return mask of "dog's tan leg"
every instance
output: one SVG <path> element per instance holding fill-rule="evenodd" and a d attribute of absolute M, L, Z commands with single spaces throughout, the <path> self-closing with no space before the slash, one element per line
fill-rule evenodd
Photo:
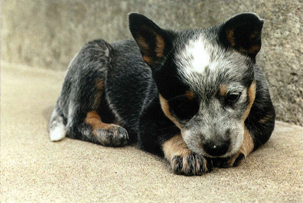
<path fill-rule="evenodd" d="M 201 175 L 204 173 L 209 172 L 213 169 L 212 168 L 210 164 L 204 157 L 192 152 L 188 148 L 181 135 L 177 135 L 172 138 L 164 142 L 162 146 L 163 151 L 166 159 L 169 161 L 173 171 L 177 174 L 194 175 Z"/>
<path fill-rule="evenodd" d="M 118 125 L 114 124 L 103 123 L 101 119 L 101 118 L 96 111 L 91 111 L 89 112 L 88 112 L 86 117 L 84 121 L 84 123 L 89 124 L 92 128 L 92 134 L 97 141 L 103 145 L 108 146 L 122 146 L 127 144 L 128 140 L 128 134 L 126 130 L 122 127 Z"/>

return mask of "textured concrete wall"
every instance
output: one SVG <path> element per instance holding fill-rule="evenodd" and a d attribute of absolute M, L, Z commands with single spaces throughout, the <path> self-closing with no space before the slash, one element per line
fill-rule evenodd
<path fill-rule="evenodd" d="M 263 46 L 259 56 L 259 64 L 263 66 L 271 87 L 272 96 L 277 113 L 278 119 L 302 125 L 303 121 L 302 115 L 303 103 L 303 27 L 303 0 L 252 0 L 248 1 L 214 0 L 134 0 L 127 1 L 114 0 L 1 0 L 1 61 L 17 64 L 24 64 L 35 68 L 37 67 L 56 70 L 65 70 L 70 60 L 87 41 L 98 38 L 102 38 L 110 42 L 130 37 L 127 22 L 127 12 L 137 12 L 147 15 L 163 27 L 175 29 L 181 29 L 207 27 L 217 24 L 238 13 L 251 11 L 256 13 L 265 20 L 263 35 Z"/>

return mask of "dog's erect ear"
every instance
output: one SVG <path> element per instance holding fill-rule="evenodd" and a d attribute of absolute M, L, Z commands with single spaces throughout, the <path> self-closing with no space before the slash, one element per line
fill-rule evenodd
<path fill-rule="evenodd" d="M 134 13 L 129 14 L 129 25 L 131 33 L 133 37 L 137 43 L 139 47 L 144 61 L 153 69 L 157 70 L 157 68 L 165 59 L 168 52 L 171 47 L 171 40 L 167 31 L 163 30 L 152 21 L 146 17 L 142 15 Z"/>
<path fill-rule="evenodd" d="M 220 27 L 219 36 L 220 41 L 226 48 L 231 47 L 243 54 L 254 58 L 261 49 L 261 35 L 263 24 L 264 23 L 256 14 L 250 13 L 244 13 L 236 16 L 232 18 L 226 22 Z"/>

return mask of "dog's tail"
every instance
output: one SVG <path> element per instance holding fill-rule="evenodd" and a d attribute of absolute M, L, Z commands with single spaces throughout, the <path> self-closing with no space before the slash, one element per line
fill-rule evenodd
<path fill-rule="evenodd" d="M 66 137 L 66 132 L 63 115 L 60 112 L 58 105 L 57 104 L 53 111 L 50 122 L 49 126 L 50 136 L 50 140 L 53 141 L 59 141 Z"/>

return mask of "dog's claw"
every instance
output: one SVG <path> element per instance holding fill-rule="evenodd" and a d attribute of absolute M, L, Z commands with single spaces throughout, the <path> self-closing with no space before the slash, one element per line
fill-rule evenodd
<path fill-rule="evenodd" d="M 192 153 L 186 156 L 174 156 L 172 160 L 171 161 L 171 165 L 174 172 L 174 173 L 178 174 L 182 174 L 190 176 L 193 175 L 202 175 L 203 173 L 207 173 L 212 171 L 212 166 L 211 162 L 208 162 L 204 157 L 199 155 L 195 153 Z"/>

